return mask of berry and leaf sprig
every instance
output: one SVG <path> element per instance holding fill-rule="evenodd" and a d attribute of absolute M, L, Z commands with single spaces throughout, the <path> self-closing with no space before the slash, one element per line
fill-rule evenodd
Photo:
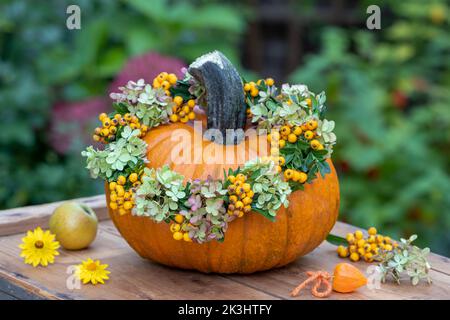
<path fill-rule="evenodd" d="M 406 273 L 410 278 L 412 285 L 417 285 L 421 279 L 425 279 L 428 283 L 432 283 L 429 274 L 431 267 L 427 260 L 427 256 L 430 252 L 429 248 L 420 249 L 416 246 L 412 245 L 412 242 L 417 239 L 417 235 L 413 235 L 408 239 L 401 239 L 397 247 L 392 250 L 383 250 L 375 257 L 380 263 L 377 268 L 381 274 L 383 283 L 389 274 L 396 282 L 400 284 L 401 273 Z"/>
<path fill-rule="evenodd" d="M 284 84 L 279 91 L 273 79 L 269 78 L 243 84 L 248 106 L 247 113 L 252 122 L 257 124 L 258 129 L 264 129 L 268 131 L 268 140 L 271 144 L 271 156 L 279 156 L 283 158 L 280 170 L 285 172 L 285 177 L 295 190 L 302 189 L 303 183 L 310 182 L 315 179 L 318 173 L 323 176 L 331 171 L 326 159 L 330 157 L 336 142 L 336 136 L 333 132 L 335 123 L 324 118 L 326 98 L 323 92 L 317 95 L 312 92 L 304 85 L 291 85 Z M 298 183 L 299 179 L 303 180 L 303 174 L 307 174 L 307 180 Z M 297 174 L 301 172 L 301 177 Z"/>

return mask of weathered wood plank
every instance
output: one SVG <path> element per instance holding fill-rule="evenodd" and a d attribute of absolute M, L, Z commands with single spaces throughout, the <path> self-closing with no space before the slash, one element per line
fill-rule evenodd
<path fill-rule="evenodd" d="M 19 300 L 17 299 L 26 300 L 42 300 L 42 297 L 32 292 L 28 291 L 20 286 L 16 285 L 12 282 L 7 280 L 0 275 L 0 300 Z"/>
<path fill-rule="evenodd" d="M 49 218 L 56 207 L 65 201 L 60 202 L 24 207 L 0 211 L 0 236 L 10 235 L 23 232 L 41 225 L 42 228 L 47 228 Z M 99 195 L 97 196 L 74 199 L 72 201 L 78 201 L 87 205 L 94 209 L 99 219 L 102 220 L 109 218 L 106 206 L 105 195 Z"/>
<path fill-rule="evenodd" d="M 223 299 L 227 300 L 238 299 L 278 299 L 278 297 L 235 282 L 219 275 L 207 275 L 195 272 L 182 271 L 165 267 L 141 258 L 131 250 L 122 238 L 112 233 L 113 228 L 112 223 L 108 221 L 101 224 L 98 236 L 92 247 L 82 251 L 69 251 L 61 250 L 61 254 L 53 265 L 46 268 L 39 267 L 35 268 L 24 264 L 19 257 L 20 250 L 17 246 L 20 242 L 21 235 L 16 235 L 0 238 L 0 276 L 23 287 L 30 286 L 40 295 L 52 299 Z M 110 265 L 111 279 L 106 285 L 92 286 L 93 285 L 82 285 L 80 290 L 70 290 L 65 286 L 68 275 L 66 271 L 69 266 L 76 264 L 89 257 L 100 260 Z"/>
<path fill-rule="evenodd" d="M 55 264 L 45 268 L 34 268 L 24 264 L 19 256 L 20 249 L 18 247 L 24 232 L 37 226 L 46 227 L 49 217 L 58 203 L 44 205 L 0 211 L 0 235 L 10 235 L 0 237 L 0 281 L 22 289 L 28 296 L 49 299 L 237 299 L 291 299 L 289 295 L 290 290 L 303 280 L 305 271 L 321 269 L 331 271 L 336 263 L 346 261 L 338 258 L 335 252 L 336 247 L 326 242 L 310 254 L 299 259 L 290 265 L 282 268 L 250 275 L 207 275 L 199 273 L 168 268 L 140 258 L 126 243 L 121 237 L 110 220 L 101 222 L 98 236 L 92 247 L 82 251 L 62 251 Z M 423 283 L 416 287 L 411 286 L 406 280 L 400 287 L 392 282 L 382 285 L 380 290 L 370 290 L 365 287 L 350 295 L 333 293 L 331 299 L 450 299 L 450 259 L 432 253 L 429 259 L 432 265 L 431 276 L 434 282 L 431 286 Z M 111 279 L 106 286 L 83 286 L 78 290 L 69 290 L 66 285 L 68 267 L 88 258 L 100 259 L 105 263 L 110 263 Z M 104 195 L 78 199 L 93 208 L 101 220 L 108 218 Z M 358 228 L 338 222 L 331 233 L 343 236 L 348 232 L 353 232 Z M 12 290 L 6 292 L 0 285 L 0 299 L 16 298 Z M 356 266 L 363 271 L 370 265 L 359 261 Z M 307 292 L 296 299 L 312 299 L 311 295 Z"/>

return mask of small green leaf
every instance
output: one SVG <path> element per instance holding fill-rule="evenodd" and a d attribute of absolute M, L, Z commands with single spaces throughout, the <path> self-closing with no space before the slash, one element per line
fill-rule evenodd
<path fill-rule="evenodd" d="M 347 245 L 347 240 L 345 238 L 335 235 L 329 234 L 326 239 L 326 241 L 337 246 L 342 245 Z"/>

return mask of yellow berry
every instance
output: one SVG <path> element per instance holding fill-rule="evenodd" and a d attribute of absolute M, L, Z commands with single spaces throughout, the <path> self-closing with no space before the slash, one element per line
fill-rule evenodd
<path fill-rule="evenodd" d="M 348 248 L 342 247 L 342 249 L 341 249 L 339 253 L 338 251 L 339 256 L 343 258 L 347 257 L 349 255 L 349 251 Z"/>
<path fill-rule="evenodd" d="M 355 231 L 354 235 L 357 240 L 363 239 L 363 235 L 362 231 L 358 230 L 356 231 Z"/>
<path fill-rule="evenodd" d="M 235 204 L 235 208 L 238 209 L 238 210 L 243 208 L 244 206 L 243 202 L 241 201 L 237 201 Z"/>
<path fill-rule="evenodd" d="M 113 194 L 113 191 L 110 195 L 110 199 L 112 202 L 116 202 L 117 200 L 117 194 L 115 191 Z"/>
<path fill-rule="evenodd" d="M 180 214 L 176 214 L 174 218 L 175 221 L 180 224 L 184 221 L 184 216 Z"/>
<path fill-rule="evenodd" d="M 279 148 L 283 148 L 285 146 L 286 142 L 286 140 L 282 139 L 280 140 L 279 141 Z"/>
<path fill-rule="evenodd" d="M 115 190 L 115 189 L 117 185 L 117 183 L 113 181 L 114 182 L 110 182 L 109 185 L 110 192 L 111 191 Z"/>
<path fill-rule="evenodd" d="M 307 174 L 303 172 L 300 172 L 300 176 L 298 182 L 302 183 L 302 184 L 306 182 L 308 178 Z"/>
<path fill-rule="evenodd" d="M 291 143 L 295 143 L 297 140 L 297 136 L 293 133 L 292 133 L 288 135 L 288 141 Z"/>
<path fill-rule="evenodd" d="M 274 79 L 270 78 L 268 78 L 265 80 L 267 85 L 269 86 L 273 86 L 274 84 Z"/>
<path fill-rule="evenodd" d="M 391 238 L 387 236 L 384 237 L 384 242 L 387 243 L 391 243 Z"/>
<path fill-rule="evenodd" d="M 191 238 L 189 237 L 189 233 L 187 232 L 186 231 L 183 235 L 183 240 L 187 242 L 192 242 Z"/>
<path fill-rule="evenodd" d="M 185 116 L 181 118 L 180 121 L 180 122 L 185 123 L 187 123 L 189 121 L 189 117 L 187 116 Z"/>
<path fill-rule="evenodd" d="M 124 209 L 126 210 L 130 210 L 133 206 L 133 204 L 129 201 L 125 201 L 123 205 Z"/>
<path fill-rule="evenodd" d="M 314 137 L 314 133 L 312 131 L 308 130 L 304 133 L 304 137 L 308 140 L 310 140 Z"/>
<path fill-rule="evenodd" d="M 183 238 L 184 237 L 182 232 L 176 231 L 178 232 L 174 232 L 173 234 L 173 238 L 176 240 L 182 240 Z"/>
<path fill-rule="evenodd" d="M 353 243 L 355 239 L 353 234 L 352 233 L 348 233 L 346 236 L 346 239 L 349 244 L 352 244 Z"/>
<path fill-rule="evenodd" d="M 250 92 L 250 95 L 253 97 L 255 97 L 259 95 L 259 90 L 255 88 L 252 88 Z"/>
<path fill-rule="evenodd" d="M 195 113 L 192 111 L 190 112 L 189 112 L 187 116 L 189 120 L 194 120 L 196 117 Z"/>
<path fill-rule="evenodd" d="M 173 99 L 174 103 L 178 106 L 181 106 L 183 102 L 183 98 L 180 96 L 175 96 Z"/>
<path fill-rule="evenodd" d="M 243 86 L 245 92 L 246 92 L 250 91 L 252 87 L 251 86 L 249 83 L 244 84 L 244 88 Z"/>
<path fill-rule="evenodd" d="M 292 180 L 296 182 L 300 180 L 301 176 L 301 173 L 298 171 L 294 171 L 294 173 L 292 179 Z"/>
<path fill-rule="evenodd" d="M 311 130 L 311 131 L 316 129 L 318 125 L 318 122 L 315 120 L 312 120 L 308 121 L 306 125 L 309 130 Z"/>
<path fill-rule="evenodd" d="M 311 140 L 310 145 L 313 150 L 318 150 L 321 145 L 321 144 L 318 140 L 314 139 L 315 140 Z"/>
<path fill-rule="evenodd" d="M 124 186 L 119 185 L 117 187 L 116 185 L 116 190 L 118 198 L 119 197 L 123 197 L 125 193 L 125 191 L 123 187 Z"/>
<path fill-rule="evenodd" d="M 247 205 L 252 203 L 252 198 L 251 198 L 247 196 L 248 197 L 245 197 L 242 201 L 244 205 Z"/>
<path fill-rule="evenodd" d="M 119 175 L 119 177 L 117 179 L 117 184 L 122 185 L 124 185 L 126 183 L 126 179 L 125 176 L 121 175 Z"/>
<path fill-rule="evenodd" d="M 384 239 L 385 238 L 381 235 L 377 235 L 376 237 L 376 241 L 379 243 L 382 243 Z"/>
<path fill-rule="evenodd" d="M 178 116 L 179 115 L 173 114 L 171 115 L 170 116 L 170 121 L 174 123 L 178 122 L 179 119 Z"/>
<path fill-rule="evenodd" d="M 385 246 L 385 250 L 388 251 L 392 251 L 393 248 L 391 244 L 386 244 Z"/>
<path fill-rule="evenodd" d="M 124 215 L 128 213 L 127 212 L 124 208 L 119 208 L 119 213 L 120 215 Z"/>
<path fill-rule="evenodd" d="M 250 191 L 251 189 L 251 185 L 248 183 L 244 183 L 242 186 L 244 190 L 245 193 L 246 191 L 246 193 Z"/>
<path fill-rule="evenodd" d="M 161 87 L 161 83 L 159 82 L 158 78 L 156 78 L 154 79 L 152 84 L 155 89 L 157 89 Z"/>
<path fill-rule="evenodd" d="M 247 178 L 246 177 L 244 174 L 241 173 L 237 174 L 236 179 L 237 180 L 243 182 L 245 182 Z"/>
<path fill-rule="evenodd" d="M 117 210 L 118 206 L 116 202 L 111 201 L 109 205 L 112 210 Z"/>
<path fill-rule="evenodd" d="M 181 227 L 180 224 L 174 223 L 170 225 L 170 231 L 173 233 L 179 231 Z"/>
<path fill-rule="evenodd" d="M 367 262 L 372 262 L 373 260 L 373 254 L 369 252 L 366 252 L 364 255 L 364 260 Z"/>
<path fill-rule="evenodd" d="M 168 90 L 170 87 L 170 83 L 166 80 L 162 82 L 161 85 L 161 86 L 164 90 Z"/>
<path fill-rule="evenodd" d="M 279 158 L 278 156 L 278 161 L 280 166 L 286 165 L 285 164 L 285 158 L 281 156 Z"/>
<path fill-rule="evenodd" d="M 351 253 L 355 253 L 357 252 L 357 248 L 356 245 L 350 245 L 349 248 L 349 252 Z"/>
<path fill-rule="evenodd" d="M 232 203 L 236 203 L 236 202 L 238 199 L 236 195 L 231 195 L 229 198 L 230 202 Z"/>
<path fill-rule="evenodd" d="M 377 231 L 375 227 L 370 227 L 368 230 L 368 234 L 372 236 L 376 235 L 377 233 Z"/>
<path fill-rule="evenodd" d="M 359 248 L 364 247 L 364 246 L 366 243 L 364 239 L 360 239 L 357 241 L 357 245 Z"/>
<path fill-rule="evenodd" d="M 103 120 L 107 118 L 108 117 L 106 113 L 101 113 L 98 118 L 99 118 L 99 120 L 103 122 Z"/>
<path fill-rule="evenodd" d="M 365 253 L 365 249 L 360 247 L 360 248 L 357 249 L 358 255 L 359 253 L 362 257 Z"/>
<path fill-rule="evenodd" d="M 176 75 L 174 73 L 170 73 L 167 77 L 168 82 L 172 85 L 175 85 L 177 81 L 178 80 Z"/>
<path fill-rule="evenodd" d="M 295 126 L 297 127 L 294 127 L 293 133 L 298 136 L 302 134 L 302 130 L 301 127 Z"/>
<path fill-rule="evenodd" d="M 280 130 L 281 134 L 284 136 L 288 136 L 291 132 L 291 130 L 289 126 L 282 126 Z"/>
<path fill-rule="evenodd" d="M 354 252 L 350 254 L 350 260 L 351 260 L 355 262 L 359 261 L 360 257 L 358 253 Z"/>
<path fill-rule="evenodd" d="M 312 100 L 310 98 L 306 98 L 305 101 L 310 108 L 312 105 Z"/>
<path fill-rule="evenodd" d="M 285 169 L 284 176 L 286 180 L 288 180 L 292 179 L 294 175 L 294 171 L 291 169 L 287 169 L 286 171 Z"/>
<path fill-rule="evenodd" d="M 107 137 L 108 136 L 110 132 L 109 129 L 105 128 L 104 127 L 101 131 L 101 135 L 104 137 Z"/>
<path fill-rule="evenodd" d="M 129 177 L 128 176 L 129 181 L 133 183 L 137 181 L 138 180 L 138 176 L 137 173 L 131 173 Z"/>

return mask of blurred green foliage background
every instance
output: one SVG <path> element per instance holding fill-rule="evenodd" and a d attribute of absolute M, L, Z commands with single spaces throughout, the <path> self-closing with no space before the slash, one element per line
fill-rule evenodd
<path fill-rule="evenodd" d="M 240 68 L 247 78 L 258 75 L 258 70 L 249 70 L 242 58 L 242 43 L 252 38 L 248 28 L 254 16 L 250 5 L 215 1 L 80 0 L 76 1 L 56 0 L 41 1 L 5 0 L 0 5 L 0 209 L 72 198 L 102 193 L 101 184 L 90 179 L 79 153 L 86 143 L 83 138 L 96 124 L 83 119 L 82 110 L 103 111 L 111 83 L 132 57 L 152 52 L 177 58 L 172 64 L 177 66 L 213 49 L 221 50 Z M 315 92 L 326 91 L 328 96 L 329 118 L 336 120 L 338 140 L 334 160 L 340 176 L 342 199 L 340 219 L 362 227 L 377 226 L 381 232 L 396 237 L 417 233 L 421 244 L 445 255 L 450 256 L 450 162 L 450 43 L 448 5 L 445 0 L 421 1 L 406 0 L 402 1 L 379 1 L 382 8 L 382 30 L 370 31 L 362 24 L 359 28 L 334 25 L 315 20 L 308 29 L 308 37 L 314 41 L 296 70 L 291 70 L 284 80 L 305 83 Z M 66 30 L 66 6 L 76 3 L 82 10 L 82 30 Z M 58 125 L 58 114 L 71 107 L 75 109 L 62 127 Z M 356 5 L 364 22 L 369 1 L 360 1 Z M 312 6 L 313 0 L 293 6 L 300 11 Z M 70 129 L 71 123 L 85 123 L 80 132 Z M 61 142 L 57 135 L 62 132 L 69 133 L 69 140 Z"/>

